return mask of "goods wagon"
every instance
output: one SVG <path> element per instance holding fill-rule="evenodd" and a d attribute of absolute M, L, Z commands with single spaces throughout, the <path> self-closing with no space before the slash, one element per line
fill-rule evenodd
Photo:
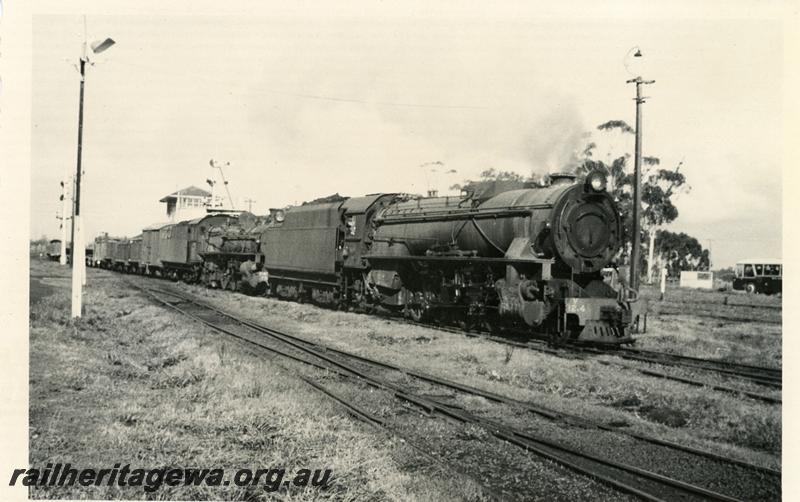
<path fill-rule="evenodd" d="M 173 226 L 173 224 L 167 223 L 160 223 L 151 225 L 143 229 L 140 260 L 140 266 L 147 275 L 162 275 L 162 266 L 159 255 L 161 238 L 162 232 L 169 227 Z"/>
<path fill-rule="evenodd" d="M 102 234 L 95 239 L 94 244 L 94 250 L 92 260 L 95 266 L 109 269 L 114 268 L 115 260 L 118 252 L 119 238 L 111 237 L 107 234 Z"/>

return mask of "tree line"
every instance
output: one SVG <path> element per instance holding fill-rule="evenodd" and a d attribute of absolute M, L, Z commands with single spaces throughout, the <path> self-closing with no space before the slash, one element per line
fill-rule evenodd
<path fill-rule="evenodd" d="M 672 167 L 663 167 L 658 157 L 648 156 L 642 158 L 642 231 L 640 237 L 643 251 L 639 268 L 646 274 L 648 270 L 657 274 L 658 269 L 665 266 L 669 276 L 679 276 L 681 270 L 709 270 L 711 263 L 709 250 L 704 248 L 696 238 L 682 232 L 677 233 L 662 228 L 678 218 L 680 212 L 674 203 L 674 197 L 691 189 L 685 176 L 681 171 L 682 161 Z M 589 140 L 568 165 L 562 167 L 562 171 L 576 175 L 580 181 L 593 171 L 599 171 L 605 174 L 608 180 L 608 190 L 618 205 L 622 220 L 625 245 L 617 258 L 617 265 L 630 264 L 630 245 L 633 226 L 633 163 L 630 153 L 614 154 L 610 153 L 603 158 L 598 155 L 599 144 Z M 514 172 L 489 168 L 480 173 L 479 180 L 467 180 L 462 184 L 452 185 L 451 189 L 459 189 L 463 186 L 474 181 L 509 181 L 543 183 L 547 175 L 533 173 L 527 176 Z M 634 129 L 623 120 L 611 120 L 596 126 L 600 133 L 617 133 L 622 139 L 635 133 Z M 652 249 L 652 260 L 648 260 Z"/>

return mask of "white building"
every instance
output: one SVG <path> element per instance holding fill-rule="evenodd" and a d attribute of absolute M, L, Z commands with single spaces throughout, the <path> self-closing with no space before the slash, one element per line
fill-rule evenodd
<path fill-rule="evenodd" d="M 681 271 L 680 280 L 680 287 L 707 289 L 713 289 L 714 286 L 713 281 L 713 272 L 707 271 Z"/>
<path fill-rule="evenodd" d="M 170 222 L 178 222 L 198 218 L 204 216 L 207 212 L 207 208 L 211 207 L 211 193 L 207 191 L 194 186 L 190 186 L 163 197 L 159 202 L 166 203 L 167 216 Z"/>

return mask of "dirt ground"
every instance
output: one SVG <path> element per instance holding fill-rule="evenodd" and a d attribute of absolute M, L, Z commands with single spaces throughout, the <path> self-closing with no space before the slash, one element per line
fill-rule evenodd
<path fill-rule="evenodd" d="M 146 498 L 257 500 L 276 497 L 287 500 L 340 499 L 363 500 L 476 500 L 484 496 L 477 486 L 427 464 L 410 449 L 395 443 L 350 418 L 276 366 L 147 301 L 110 272 L 90 269 L 84 318 L 76 324 L 69 323 L 69 273 L 57 263 L 31 261 L 30 426 L 31 463 L 62 462 L 91 466 L 113 465 L 123 456 L 146 467 L 166 465 L 329 467 L 337 481 L 328 489 L 311 488 L 267 494 L 263 490 L 242 488 L 166 488 L 149 495 L 133 489 L 97 487 L 65 489 L 39 488 L 32 491 L 33 498 Z M 647 376 L 615 366 L 612 355 L 589 360 L 560 357 L 389 320 L 306 305 L 181 285 L 209 302 L 278 329 L 364 355 L 640 433 L 645 433 L 773 468 L 781 468 L 781 406 Z M 781 364 L 780 299 L 756 297 L 729 298 L 713 293 L 675 290 L 664 303 L 652 298 L 647 332 L 636 343 L 643 348 L 777 367 Z M 724 383 L 724 378 L 686 371 L 679 374 L 706 378 L 711 383 Z M 720 310 L 722 319 L 708 314 L 705 302 Z M 724 319 L 745 316 L 748 322 Z M 698 306 L 694 314 L 684 303 Z M 609 499 L 599 491 L 596 499 Z"/>

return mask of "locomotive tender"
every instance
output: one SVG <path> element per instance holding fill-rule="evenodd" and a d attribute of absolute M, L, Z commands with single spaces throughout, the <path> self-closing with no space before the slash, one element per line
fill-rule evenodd
<path fill-rule="evenodd" d="M 115 248 L 127 253 L 125 270 L 153 274 L 218 287 L 366 311 L 377 308 L 399 312 L 416 321 L 433 321 L 486 329 L 509 327 L 556 340 L 616 345 L 630 342 L 639 322 L 639 306 L 626 289 L 618 292 L 603 281 L 601 271 L 617 255 L 623 239 L 620 216 L 613 200 L 606 191 L 606 178 L 601 172 L 592 172 L 580 183 L 571 175 L 552 175 L 548 186 L 511 182 L 471 183 L 460 196 L 419 198 L 401 194 L 376 194 L 274 210 L 264 219 L 249 214 L 212 214 L 200 219 L 144 229 L 138 255 L 130 253 L 133 240 Z"/>

